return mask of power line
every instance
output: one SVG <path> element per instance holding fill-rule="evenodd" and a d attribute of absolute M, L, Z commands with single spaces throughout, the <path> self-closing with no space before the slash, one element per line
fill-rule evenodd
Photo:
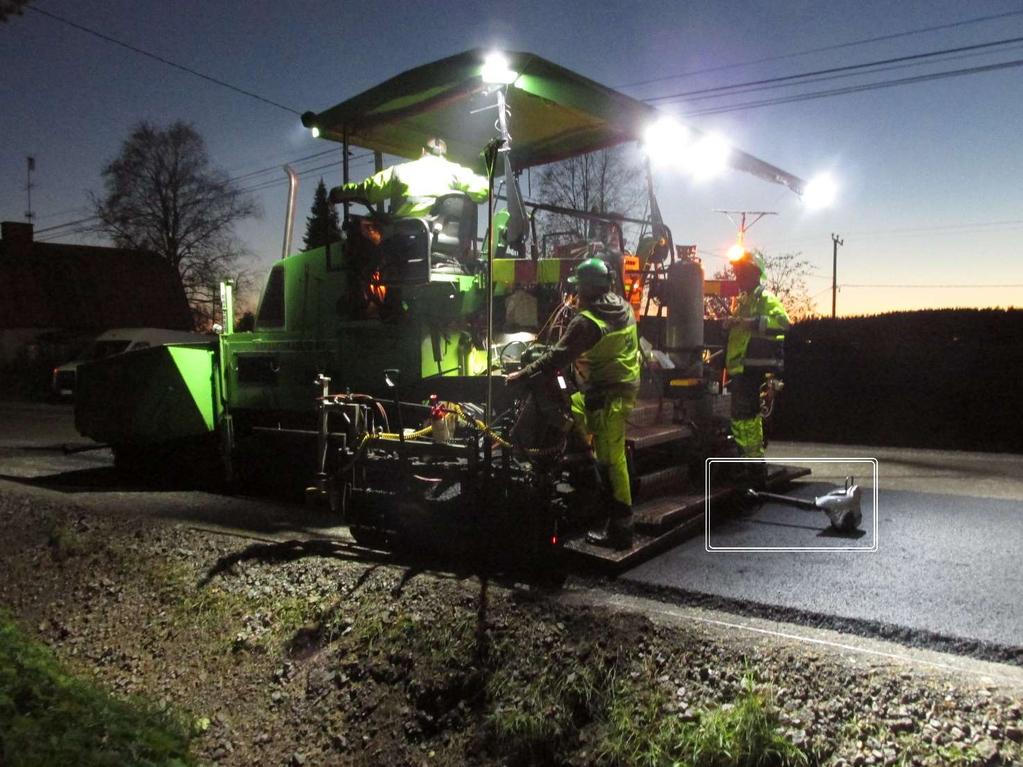
<path fill-rule="evenodd" d="M 95 220 L 99 217 L 93 216 L 84 218 L 40 229 L 34 230 L 34 235 L 41 234 L 77 225 Z"/>
<path fill-rule="evenodd" d="M 853 86 L 811 92 L 776 98 L 697 110 L 686 113 L 683 117 L 692 117 L 719 114 L 830 97 L 943 79 L 1015 68 L 1023 65 L 1023 58 L 1010 61 L 925 75 L 881 81 Z"/>
<path fill-rule="evenodd" d="M 713 92 L 718 89 L 706 89 L 702 93 L 684 98 L 688 103 L 773 90 L 781 88 L 794 87 L 856 77 L 893 72 L 897 70 L 926 66 L 937 62 L 921 60 L 880 65 L 869 63 L 849 67 L 849 71 L 832 74 L 816 75 L 812 73 L 776 78 L 774 82 L 767 81 L 762 85 L 755 85 L 747 88 L 745 84 L 721 87 L 720 92 Z M 946 55 L 937 60 L 940 64 L 991 55 L 991 50 L 976 50 L 956 55 Z M 1019 43 L 1006 45 L 999 50 L 1004 52 L 1020 50 Z"/>
<path fill-rule="evenodd" d="M 43 234 L 98 221 L 98 215 L 70 221 L 44 228 L 35 230 L 35 235 Z M 253 186 L 240 188 L 238 193 L 247 194 L 265 190 L 288 182 L 287 178 L 256 182 Z M 45 238 L 37 238 L 41 243 L 60 237 L 65 237 L 91 230 L 87 227 L 72 231 L 53 234 Z M 340 161 L 301 170 L 299 176 L 325 169 L 336 167 Z M 297 163 L 339 151 L 335 148 L 289 161 Z M 274 169 L 280 169 L 280 164 L 228 179 L 231 183 L 252 175 Z M 350 162 L 357 162 L 373 156 L 372 151 L 350 157 Z"/>
<path fill-rule="evenodd" d="M 293 114 L 300 115 L 300 111 L 284 105 L 245 89 L 178 63 L 75 22 L 51 12 L 45 11 L 34 5 L 28 5 L 25 9 L 39 14 L 96 37 L 200 78 Z"/>
<path fill-rule="evenodd" d="M 806 78 L 843 72 L 847 72 L 905 62 L 922 60 L 951 54 L 982 50 L 1023 42 L 1023 37 L 1016 37 L 972 45 L 955 47 L 856 64 L 828 68 L 802 73 L 695 90 L 659 96 L 643 99 L 649 103 L 682 99 L 710 93 L 721 95 L 730 90 L 776 83 L 790 82 Z"/>
<path fill-rule="evenodd" d="M 774 55 L 758 59 L 713 67 L 617 85 L 616 88 L 625 88 L 731 69 L 744 67 L 767 62 L 792 58 L 878 42 L 985 22 L 1013 16 L 1023 15 L 1023 11 L 1013 11 L 1004 13 L 973 18 L 951 23 L 873 37 L 786 54 Z"/>

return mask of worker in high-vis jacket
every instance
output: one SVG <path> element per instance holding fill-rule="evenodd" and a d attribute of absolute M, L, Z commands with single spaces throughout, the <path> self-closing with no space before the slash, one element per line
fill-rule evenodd
<path fill-rule="evenodd" d="M 572 396 L 572 410 L 578 426 L 591 437 L 606 504 L 606 521 L 586 537 L 593 544 L 621 549 L 631 548 L 633 541 L 632 499 L 625 444 L 626 421 L 635 405 L 639 385 L 641 361 L 636 323 L 631 306 L 619 295 L 611 290 L 612 276 L 606 262 L 598 258 L 589 258 L 578 265 L 568 281 L 577 287 L 579 312 L 570 323 L 559 341 L 536 361 L 508 377 L 509 382 L 532 376 L 549 374 L 573 363 L 580 390 Z"/>
<path fill-rule="evenodd" d="M 726 369 L 730 380 L 731 406 L 731 433 L 743 457 L 762 458 L 765 453 L 763 421 L 760 411 L 760 389 L 766 372 L 779 372 L 783 363 L 784 336 L 791 323 L 780 300 L 762 285 L 765 267 L 763 258 L 747 251 L 731 264 L 740 290 L 736 311 L 724 321 L 728 332 L 726 351 Z"/>
<path fill-rule="evenodd" d="M 420 159 L 388 167 L 361 182 L 344 184 L 331 190 L 330 201 L 335 204 L 347 201 L 363 201 L 374 204 L 388 202 L 389 215 L 400 218 L 422 218 L 429 215 L 437 199 L 443 195 L 460 192 L 466 194 L 475 202 L 480 203 L 488 197 L 488 180 L 469 169 L 446 159 L 446 143 L 440 138 L 431 138 L 423 149 Z"/>

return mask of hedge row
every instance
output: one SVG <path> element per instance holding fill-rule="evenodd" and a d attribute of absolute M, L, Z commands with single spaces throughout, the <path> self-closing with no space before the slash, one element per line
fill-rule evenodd
<path fill-rule="evenodd" d="M 794 325 L 786 339 L 785 389 L 778 403 L 772 434 L 777 439 L 839 443 L 1023 453 L 1023 310 L 934 310 L 849 318 L 807 320 Z"/>

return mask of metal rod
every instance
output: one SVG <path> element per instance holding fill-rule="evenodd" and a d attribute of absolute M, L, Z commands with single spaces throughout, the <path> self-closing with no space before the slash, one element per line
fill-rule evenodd
<path fill-rule="evenodd" d="M 282 248 L 282 259 L 287 258 L 290 252 L 292 242 L 295 210 L 298 186 L 299 181 L 297 172 L 288 164 L 282 166 L 288 177 L 289 187 L 284 237 Z"/>
<path fill-rule="evenodd" d="M 815 501 L 808 500 L 764 491 L 752 491 L 752 493 L 757 499 L 764 500 L 770 500 L 785 503 L 802 509 L 816 511 L 820 510 Z"/>
<path fill-rule="evenodd" d="M 350 181 L 349 150 L 348 131 L 346 126 L 343 134 L 342 149 L 342 184 L 348 184 Z M 346 198 L 343 202 L 343 220 L 344 224 L 348 224 L 350 217 L 350 202 Z"/>

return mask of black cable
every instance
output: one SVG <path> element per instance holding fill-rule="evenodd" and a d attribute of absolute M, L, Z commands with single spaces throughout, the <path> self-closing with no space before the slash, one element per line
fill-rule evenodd
<path fill-rule="evenodd" d="M 1004 13 L 980 17 L 929 27 L 922 28 L 821 47 L 793 53 L 770 56 L 758 59 L 713 67 L 682 73 L 617 85 L 616 88 L 626 88 L 713 72 L 749 66 L 757 64 L 846 48 L 930 32 L 959 27 L 1012 16 L 1023 15 L 1023 11 L 1013 11 Z"/>
<path fill-rule="evenodd" d="M 869 75 L 889 73 L 898 70 L 931 65 L 936 62 L 924 61 L 917 61 L 889 65 L 873 69 L 868 69 L 821 76 L 808 77 L 797 82 L 782 82 L 725 93 L 709 93 L 688 98 L 686 103 L 762 92 L 782 88 L 789 88 L 851 78 L 862 77 Z M 976 51 L 953 56 L 942 57 L 940 63 L 948 63 L 981 56 L 989 56 L 991 51 Z M 1005 51 L 1015 51 L 1020 49 L 1021 45 L 1012 45 L 1000 50 Z"/>
<path fill-rule="evenodd" d="M 936 80 L 1015 68 L 1023 65 L 1023 59 L 1015 59 L 1007 62 L 898 79 L 807 93 L 752 102 L 748 102 L 688 112 L 682 117 L 692 117 L 718 114 L 829 97 Z"/>
<path fill-rule="evenodd" d="M 180 64 L 82 25 L 48 11 L 43 10 L 33 5 L 27 5 L 24 9 L 37 13 L 106 41 L 124 48 L 200 78 L 293 114 L 301 115 L 300 111 L 271 100 L 252 92 Z"/>
<path fill-rule="evenodd" d="M 769 78 L 730 85 L 707 88 L 667 95 L 650 97 L 643 100 L 649 103 L 681 99 L 713 92 L 719 94 L 736 89 L 775 83 L 788 82 L 805 78 L 842 72 L 846 72 L 904 62 L 913 61 L 969 51 L 974 51 L 1023 42 L 1023 36 L 1001 40 L 896 57 L 869 62 L 817 70 L 798 74 Z"/>

